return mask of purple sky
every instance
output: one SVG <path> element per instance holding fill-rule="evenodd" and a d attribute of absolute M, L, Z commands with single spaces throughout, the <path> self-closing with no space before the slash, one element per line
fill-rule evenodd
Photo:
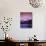
<path fill-rule="evenodd" d="M 33 19 L 32 18 L 32 13 L 30 12 L 22 12 L 21 14 L 20 12 L 20 17 L 21 21 L 25 21 Z"/>

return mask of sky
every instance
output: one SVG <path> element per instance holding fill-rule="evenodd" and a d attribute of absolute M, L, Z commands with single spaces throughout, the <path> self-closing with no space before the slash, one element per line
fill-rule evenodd
<path fill-rule="evenodd" d="M 20 13 L 20 20 L 23 21 L 32 20 L 32 13 L 30 12 L 24 12 L 26 13 L 22 12 L 24 13 Z"/>

